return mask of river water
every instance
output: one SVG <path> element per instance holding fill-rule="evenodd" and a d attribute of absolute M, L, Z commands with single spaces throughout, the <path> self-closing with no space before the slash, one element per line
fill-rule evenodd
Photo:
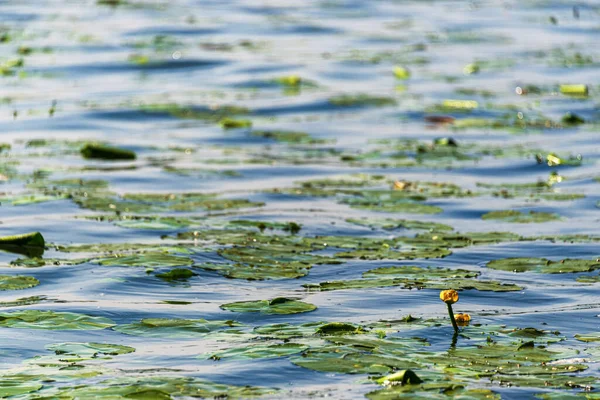
<path fill-rule="evenodd" d="M 18 398 L 188 398 L 202 393 L 182 390 L 175 379 L 211 381 L 211 396 L 248 397 L 250 392 L 234 392 L 234 386 L 261 386 L 263 398 L 446 398 L 462 395 L 466 398 L 583 398 L 596 383 L 599 350 L 590 342 L 575 338 L 600 332 L 598 288 L 599 157 L 600 3 L 561 1 L 240 0 L 0 1 L 0 143 L 9 145 L 0 152 L 0 235 L 40 232 L 45 240 L 44 254 L 0 252 L 1 275 L 35 277 L 39 285 L 0 293 L 0 395 Z M 382 338 L 378 321 L 400 319 L 409 315 L 426 321 L 410 330 L 391 324 L 387 339 L 420 337 L 427 346 L 395 344 L 404 351 L 336 342 L 312 328 L 293 338 L 257 334 L 264 325 L 345 322 L 366 333 L 340 333 L 338 337 Z M 462 367 L 478 362 L 468 357 L 433 362 L 431 357 L 464 348 L 476 353 L 480 331 L 513 348 L 501 368 L 466 373 Z M 274 304 L 261 303 L 263 312 L 228 311 L 226 303 L 288 298 L 317 306 L 311 312 L 280 314 Z M 452 347 L 452 329 L 438 289 L 460 289 L 455 310 L 471 314 L 471 324 Z M 373 380 L 406 367 L 429 382 L 445 382 L 439 388 L 411 387 L 391 392 Z M 543 260 L 519 273 L 517 267 L 488 268 L 490 261 L 510 258 L 583 259 L 571 272 L 548 268 L 550 261 Z M 84 158 L 79 149 L 92 142 L 136 152 L 136 160 Z M 386 276 L 400 281 L 361 285 L 371 269 L 413 265 L 428 271 L 417 277 L 400 272 Z M 132 347 L 121 355 L 52 350 L 62 343 L 103 343 Z M 298 346 L 286 353 L 210 357 L 219 351 L 291 344 Z M 553 345 L 558 355 L 519 359 L 516 348 L 531 338 L 537 346 Z M 501 371 L 513 363 L 576 366 L 562 371 Z M 447 280 L 458 269 L 480 275 L 474 281 L 495 281 L 491 289 Z M 101 317 L 99 326 L 59 325 L 67 318 Z M 537 329 L 524 339 L 500 334 L 501 327 Z M 184 328 L 197 319 L 236 321 L 216 327 Z M 485 232 L 507 232 L 500 239 L 477 241 Z M 441 224 L 414 230 L 405 220 Z M 44 324 L 33 310 L 54 312 Z M 342 284 L 341 290 L 324 290 L 324 281 Z M 431 267 L 443 267 L 446 275 L 430 277 Z M 340 365 L 355 356 L 354 368 Z M 366 359 L 372 351 L 384 358 Z"/>

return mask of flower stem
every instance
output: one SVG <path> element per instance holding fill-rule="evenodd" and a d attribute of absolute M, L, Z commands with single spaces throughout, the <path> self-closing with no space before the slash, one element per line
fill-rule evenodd
<path fill-rule="evenodd" d="M 449 303 L 445 303 L 447 304 L 449 316 L 455 333 L 458 333 L 458 326 L 455 319 L 452 307 L 453 306 Z"/>

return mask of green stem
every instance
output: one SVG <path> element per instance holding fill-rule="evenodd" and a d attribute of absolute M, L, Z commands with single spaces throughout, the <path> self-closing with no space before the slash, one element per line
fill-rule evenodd
<path fill-rule="evenodd" d="M 455 319 L 453 311 L 452 306 L 450 303 L 446 303 L 448 308 L 448 311 L 451 322 L 454 329 L 455 333 L 458 333 L 458 326 Z"/>
<path fill-rule="evenodd" d="M 450 348 L 451 349 L 455 349 L 456 347 L 458 336 L 458 332 L 454 332 L 451 343 Z"/>

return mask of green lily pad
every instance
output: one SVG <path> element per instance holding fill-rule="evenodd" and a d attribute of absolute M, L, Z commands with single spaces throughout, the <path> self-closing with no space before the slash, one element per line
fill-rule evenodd
<path fill-rule="evenodd" d="M 15 300 L 10 301 L 6 301 L 0 302 L 0 307 L 14 307 L 30 305 L 37 304 L 45 300 L 47 300 L 47 296 L 28 296 L 30 297 L 19 298 Z"/>
<path fill-rule="evenodd" d="M 424 221 L 408 220 L 388 218 L 383 219 L 379 218 L 363 218 L 359 219 L 355 218 L 347 218 L 346 222 L 357 225 L 388 230 L 403 229 L 420 230 L 440 232 L 446 232 L 454 230 L 451 226 L 439 223 L 430 222 Z"/>
<path fill-rule="evenodd" d="M 20 382 L 7 379 L 0 377 L 0 397 L 3 398 L 27 394 L 35 392 L 42 388 L 44 384 L 33 382 Z"/>
<path fill-rule="evenodd" d="M 223 129 L 234 129 L 251 128 L 252 126 L 252 121 L 247 119 L 222 118 L 219 122 L 219 123 Z"/>
<path fill-rule="evenodd" d="M 194 260 L 186 257 L 163 253 L 155 252 L 149 252 L 147 253 L 128 255 L 117 255 L 114 257 L 96 260 L 100 265 L 109 266 L 120 266 L 143 267 L 153 268 L 156 267 L 172 267 L 192 265 Z"/>
<path fill-rule="evenodd" d="M 320 335 L 336 335 L 357 334 L 365 332 L 363 328 L 359 326 L 353 324 L 340 322 L 331 322 L 320 326 L 316 329 L 315 334 Z"/>
<path fill-rule="evenodd" d="M 594 332 L 592 333 L 580 334 L 576 334 L 574 337 L 578 340 L 584 342 L 595 342 L 600 341 L 600 333 Z"/>
<path fill-rule="evenodd" d="M 435 248 L 431 249 L 427 248 L 423 249 L 417 249 L 405 251 L 397 251 L 384 247 L 377 250 L 359 250 L 336 253 L 335 256 L 342 259 L 353 258 L 365 260 L 380 260 L 384 259 L 403 260 L 442 258 L 452 254 L 452 252 L 445 248 Z"/>
<path fill-rule="evenodd" d="M 90 260 L 86 258 L 70 259 L 48 258 L 39 258 L 35 257 L 33 258 L 25 258 L 27 259 L 20 258 L 11 261 L 10 264 L 12 266 L 32 268 L 42 267 L 48 265 L 58 266 L 59 265 L 77 265 L 85 263 Z"/>
<path fill-rule="evenodd" d="M 351 208 L 363 209 L 380 212 L 399 213 L 424 214 L 436 214 L 440 213 L 444 210 L 437 206 L 403 200 L 383 200 L 364 198 L 350 198 L 342 200 L 342 203 L 350 205 Z"/>
<path fill-rule="evenodd" d="M 93 243 L 85 244 L 63 245 L 57 245 L 53 246 L 55 250 L 68 253 L 94 253 L 92 254 L 107 253 L 118 256 L 124 253 L 133 253 L 138 254 L 151 253 L 155 253 L 159 252 L 163 254 L 177 253 L 188 254 L 191 252 L 184 247 L 178 246 L 166 246 L 158 244 L 153 244 L 129 242 L 122 243 Z"/>
<path fill-rule="evenodd" d="M 313 137 L 309 134 L 304 132 L 288 131 L 257 131 L 253 130 L 251 133 L 252 136 L 261 137 L 261 138 L 270 139 L 283 143 L 298 144 L 310 144 L 308 145 L 317 144 L 323 144 L 328 142 L 322 139 L 317 139 Z"/>
<path fill-rule="evenodd" d="M 181 377 L 151 376 L 152 377 L 128 378 L 113 378 L 95 383 L 94 385 L 76 386 L 61 388 L 58 397 L 72 399 L 139 399 L 156 400 L 178 398 L 229 398 L 233 399 L 240 398 L 252 398 L 275 394 L 278 390 L 251 386 L 239 386 L 220 384 L 196 378 Z"/>
<path fill-rule="evenodd" d="M 475 278 L 480 275 L 480 272 L 461 269 L 451 269 L 435 267 L 426 267 L 410 266 L 406 266 L 384 267 L 370 270 L 362 274 L 364 278 L 379 278 L 384 277 L 405 278 L 420 281 L 425 281 L 443 279 Z"/>
<path fill-rule="evenodd" d="M 36 278 L 29 276 L 16 276 L 0 275 L 0 291 L 9 290 L 20 290 L 29 288 L 37 286 L 40 282 Z"/>
<path fill-rule="evenodd" d="M 600 276 L 596 275 L 594 276 L 580 276 L 576 278 L 576 281 L 582 283 L 596 283 L 600 282 Z"/>
<path fill-rule="evenodd" d="M 484 214 L 481 218 L 484 220 L 497 220 L 515 223 L 538 223 L 561 220 L 563 218 L 558 215 L 551 213 L 531 211 L 525 213 L 515 210 L 505 210 L 503 211 L 495 211 Z"/>
<path fill-rule="evenodd" d="M 453 248 L 459 248 L 474 245 L 486 245 L 504 242 L 509 242 L 518 241 L 522 239 L 520 235 L 509 232 L 469 232 L 462 234 L 442 233 L 434 233 L 418 234 L 413 240 L 407 239 L 402 239 L 405 243 L 427 247 L 446 246 Z"/>
<path fill-rule="evenodd" d="M 201 120 L 206 122 L 217 123 L 222 119 L 237 116 L 247 115 L 251 112 L 246 108 L 228 105 L 223 105 L 216 107 L 206 107 L 184 106 L 172 103 L 170 104 L 156 104 L 144 105 L 142 108 L 142 112 L 149 114 L 169 114 L 176 118 Z"/>
<path fill-rule="evenodd" d="M 176 281 L 187 281 L 192 277 L 198 275 L 188 269 L 176 268 L 167 272 L 156 274 L 158 278 L 169 282 Z"/>
<path fill-rule="evenodd" d="M 392 385 L 386 388 L 370 392 L 365 395 L 370 400 L 390 400 L 413 399 L 417 398 L 422 399 L 440 399 L 449 398 L 463 400 L 500 400 L 502 396 L 488 389 L 467 389 L 465 385 L 449 379 L 447 381 L 427 382 L 419 384 L 397 385 Z"/>
<path fill-rule="evenodd" d="M 407 289 L 417 288 L 420 289 L 435 289 L 444 290 L 448 289 L 463 290 L 471 290 L 500 292 L 521 291 L 523 287 L 513 284 L 509 284 L 496 281 L 484 281 L 472 279 L 455 279 L 443 280 L 439 282 L 425 280 L 421 281 L 405 278 L 377 278 L 375 279 L 364 279 L 322 282 L 317 284 L 306 284 L 302 286 L 310 291 L 325 291 L 355 289 L 363 289 L 387 287 L 400 286 Z"/>
<path fill-rule="evenodd" d="M 597 260 L 571 259 L 566 259 L 558 261 L 553 261 L 543 258 L 509 258 L 505 259 L 494 260 L 488 263 L 486 267 L 493 269 L 514 272 L 529 272 L 553 274 L 566 273 L 589 272 L 600 269 L 600 262 Z"/>
<path fill-rule="evenodd" d="M 130 335 L 148 337 L 189 338 L 203 336 L 213 331 L 234 328 L 242 325 L 232 320 L 217 320 L 211 321 L 203 319 L 179 319 L 157 318 L 146 318 L 138 322 L 129 324 L 119 325 L 113 328 L 113 330 Z"/>
<path fill-rule="evenodd" d="M 211 354 L 208 358 L 215 360 L 220 360 L 224 358 L 241 359 L 266 359 L 271 358 L 284 357 L 302 352 L 308 348 L 306 345 L 294 343 L 270 344 L 262 344 L 251 344 L 245 347 L 235 348 L 216 352 Z"/>
<path fill-rule="evenodd" d="M 260 207 L 265 204 L 261 202 L 253 202 L 246 199 L 237 199 L 217 198 L 215 194 L 195 193 L 163 193 L 159 194 L 149 193 L 131 193 L 120 196 L 110 192 L 100 192 L 85 196 L 75 196 L 73 199 L 80 207 L 103 212 L 138 213 L 164 212 L 171 211 L 193 211 L 197 210 L 218 211 L 233 209 L 256 207 Z"/>
<path fill-rule="evenodd" d="M 245 301 L 224 304 L 220 307 L 225 310 L 236 312 L 258 312 L 262 314 L 293 314 L 313 311 L 318 308 L 314 305 L 293 299 L 280 297 L 269 300 Z"/>
<path fill-rule="evenodd" d="M 517 285 L 503 283 L 495 281 L 485 281 L 474 279 L 479 276 L 480 272 L 461 269 L 452 269 L 428 267 L 406 266 L 398 266 L 396 267 L 386 267 L 374 269 L 363 273 L 364 279 L 322 282 L 317 284 L 307 284 L 303 285 L 306 289 L 316 291 L 323 291 L 353 289 L 362 289 L 384 287 L 401 286 L 405 288 L 434 289 L 476 290 L 483 291 L 518 291 L 524 289 Z"/>
<path fill-rule="evenodd" d="M 185 218 L 165 217 L 127 216 L 119 219 L 114 222 L 117 226 L 130 229 L 159 230 L 172 230 L 176 229 L 187 228 L 194 224 L 194 222 Z M 111 221 L 111 218 L 106 217 L 101 220 L 107 220 Z"/>
<path fill-rule="evenodd" d="M 257 334 L 267 339 L 288 339 L 309 337 L 314 335 L 319 327 L 326 323 L 321 322 L 311 322 L 303 324 L 297 325 L 287 323 L 279 324 L 272 324 L 260 326 L 253 329 L 253 333 Z"/>
<path fill-rule="evenodd" d="M 92 359 L 107 356 L 113 356 L 131 353 L 135 351 L 135 348 L 127 346 L 102 343 L 59 343 L 47 346 L 47 350 L 54 351 L 56 355 L 68 355 L 77 356 L 83 359 Z"/>
<path fill-rule="evenodd" d="M 33 310 L 23 310 L 19 311 L 0 313 L 0 326 L 8 328 L 40 329 L 55 330 L 96 330 L 109 328 L 115 325 L 113 321 L 104 317 L 95 317 L 76 313 Z"/>
<path fill-rule="evenodd" d="M 358 94 L 356 95 L 341 95 L 330 98 L 329 101 L 332 105 L 340 107 L 366 107 L 370 106 L 377 107 L 391 106 L 396 105 L 396 101 L 392 98 L 386 97 L 380 97 L 372 96 L 364 94 Z"/>
<path fill-rule="evenodd" d="M 227 223 L 230 225 L 236 227 L 248 227 L 257 228 L 260 232 L 264 232 L 266 230 L 280 230 L 294 234 L 298 233 L 303 226 L 295 222 L 284 222 L 286 223 L 269 221 L 245 220 L 234 220 Z"/>
<path fill-rule="evenodd" d="M 387 374 L 397 369 L 410 368 L 418 368 L 422 366 L 402 351 L 398 354 L 385 354 L 379 353 L 375 348 L 371 351 L 360 350 L 352 346 L 336 346 L 331 345 L 307 350 L 299 356 L 291 357 L 292 363 L 301 367 L 321 372 L 351 374 Z"/>
<path fill-rule="evenodd" d="M 402 278 L 391 278 L 387 279 L 360 279 L 352 280 L 328 281 L 317 283 L 315 283 L 301 285 L 309 291 L 328 291 L 337 290 L 360 289 L 380 288 L 384 287 L 403 286 L 407 284 L 407 280 Z"/>
<path fill-rule="evenodd" d="M 259 264 L 223 263 L 206 263 L 194 265 L 194 267 L 201 268 L 208 271 L 214 271 L 228 278 L 236 279 L 257 280 L 269 280 L 292 279 L 296 279 L 307 275 L 311 266 L 300 262 L 290 262 L 286 263 Z"/>
<path fill-rule="evenodd" d="M 26 192 L 16 195 L 4 198 L 3 199 L 3 204 L 11 204 L 14 206 L 24 206 L 32 204 L 36 204 L 65 199 L 68 197 L 64 196 L 60 196 L 40 194 Z"/>
<path fill-rule="evenodd" d="M 336 261 L 329 258 L 304 254 L 300 252 L 311 250 L 300 245 L 289 247 L 283 244 L 279 245 L 274 245 L 262 247 L 232 247 L 224 249 L 218 251 L 219 255 L 235 263 L 202 263 L 194 266 L 210 271 L 214 271 L 229 278 L 253 280 L 280 279 L 293 279 L 307 275 L 313 264 L 333 263 Z M 251 239 L 258 242 L 256 236 Z"/>
<path fill-rule="evenodd" d="M 445 290 L 449 289 L 462 290 L 491 291 L 496 292 L 507 292 L 520 291 L 524 290 L 524 287 L 514 284 L 504 283 L 497 281 L 486 281 L 471 279 L 454 279 L 437 283 L 428 282 L 423 286 L 424 288 Z M 419 283 L 414 286 L 419 287 Z"/>
<path fill-rule="evenodd" d="M 564 192 L 562 189 L 557 189 L 555 184 L 563 180 L 557 174 L 551 174 L 547 181 L 542 180 L 531 183 L 521 183 L 517 184 L 509 183 L 497 184 L 477 183 L 478 187 L 490 190 L 492 195 L 496 197 L 509 198 L 521 197 L 533 200 L 562 201 L 570 201 L 585 198 L 585 194 Z"/>

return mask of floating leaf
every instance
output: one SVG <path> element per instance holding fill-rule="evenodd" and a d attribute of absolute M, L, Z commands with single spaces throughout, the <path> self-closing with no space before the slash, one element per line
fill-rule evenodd
<path fill-rule="evenodd" d="M 0 377 L 0 397 L 3 398 L 21 395 L 36 392 L 44 386 L 40 383 L 32 382 L 21 382 Z"/>
<path fill-rule="evenodd" d="M 12 312 L 0 313 L 0 326 L 8 328 L 42 329 L 53 330 L 92 330 L 105 329 L 115 325 L 113 321 L 104 317 L 95 317 L 77 313 L 31 310 L 13 311 Z"/>
<path fill-rule="evenodd" d="M 191 265 L 193 264 L 193 260 L 187 257 L 173 255 L 164 253 L 154 252 L 149 252 L 147 253 L 128 255 L 117 255 L 113 257 L 96 260 L 100 265 L 109 266 L 120 266 L 143 267 L 153 268 L 156 267 L 171 267 Z"/>
<path fill-rule="evenodd" d="M 561 220 L 562 219 L 559 215 L 551 213 L 531 211 L 525 213 L 515 210 L 504 210 L 502 211 L 494 211 L 482 215 L 482 219 L 487 220 L 497 220 L 515 223 L 538 223 Z"/>
<path fill-rule="evenodd" d="M 177 268 L 164 273 L 155 274 L 158 278 L 169 282 L 174 281 L 186 281 L 192 277 L 198 275 L 187 269 Z"/>
<path fill-rule="evenodd" d="M 58 398 L 81 399 L 149 399 L 156 400 L 178 398 L 251 398 L 275 394 L 278 390 L 249 386 L 239 386 L 220 384 L 196 378 L 150 376 L 152 377 L 128 378 L 114 378 L 97 382 L 93 385 L 77 386 L 61 388 Z"/>
<path fill-rule="evenodd" d="M 322 282 L 318 284 L 308 284 L 302 285 L 309 290 L 324 291 L 350 289 L 361 289 L 381 287 L 400 286 L 407 288 L 434 289 L 443 289 L 493 291 L 518 291 L 524 288 L 511 284 L 505 284 L 495 281 L 485 281 L 470 278 L 478 277 L 480 272 L 460 269 L 450 269 L 429 267 L 407 266 L 377 268 L 363 273 L 364 279 Z"/>
<path fill-rule="evenodd" d="M 31 296 L 29 297 L 19 298 L 15 300 L 11 301 L 6 301 L 0 302 L 0 307 L 13 307 L 30 305 L 37 304 L 45 300 L 47 300 L 46 296 Z"/>
<path fill-rule="evenodd" d="M 190 338 L 203 336 L 211 332 L 223 329 L 227 329 L 241 326 L 241 324 L 231 320 L 217 320 L 211 321 L 203 319 L 179 319 L 157 318 L 146 318 L 139 322 L 117 326 L 112 329 L 125 334 L 137 336 L 152 337 L 183 338 Z"/>
<path fill-rule="evenodd" d="M 574 337 L 578 340 L 584 342 L 595 342 L 600 341 L 600 333 L 594 332 L 592 333 L 580 334 L 576 334 Z"/>
<path fill-rule="evenodd" d="M 319 322 L 310 322 L 299 325 L 295 325 L 286 323 L 282 324 L 274 324 L 259 326 L 253 329 L 253 332 L 266 338 L 287 339 L 308 337 L 313 336 L 318 328 L 327 323 Z"/>
<path fill-rule="evenodd" d="M 420 398 L 425 399 L 438 399 L 448 398 L 464 400 L 501 400 L 501 395 L 487 389 L 467 389 L 465 384 L 455 380 L 449 380 L 445 381 L 427 382 L 415 385 L 411 384 L 407 385 L 392 385 L 387 388 L 367 393 L 366 396 L 369 400 L 395 400 Z"/>
<path fill-rule="evenodd" d="M 194 221 L 185 218 L 165 217 L 124 216 L 126 217 L 119 218 L 115 220 L 115 225 L 125 228 L 132 229 L 157 230 L 173 230 L 183 228 L 187 228 L 191 225 L 194 225 Z M 105 220 L 112 221 L 113 219 L 106 217 L 99 220 Z"/>
<path fill-rule="evenodd" d="M 220 306 L 222 309 L 235 312 L 258 312 L 262 314 L 293 314 L 313 311 L 318 308 L 314 305 L 293 299 L 280 297 L 269 300 L 245 301 L 224 304 Z"/>
<path fill-rule="evenodd" d="M 308 346 L 301 344 L 293 343 L 271 344 L 262 344 L 251 344 L 245 347 L 234 348 L 213 353 L 208 357 L 209 359 L 220 360 L 224 358 L 241 359 L 262 359 L 283 357 L 299 353 L 307 349 Z"/>
<path fill-rule="evenodd" d="M 350 205 L 351 208 L 364 209 L 373 211 L 395 213 L 429 214 L 435 214 L 440 213 L 444 210 L 439 207 L 415 202 L 394 200 L 383 200 L 359 198 L 351 198 L 342 200 L 342 203 Z"/>
<path fill-rule="evenodd" d="M 328 142 L 323 139 L 318 139 L 313 137 L 309 134 L 304 132 L 290 131 L 282 131 L 278 130 L 274 131 L 263 131 L 253 130 L 251 133 L 252 136 L 261 137 L 261 138 L 270 139 L 283 143 L 300 144 L 323 144 Z"/>
<path fill-rule="evenodd" d="M 242 119 L 225 118 L 221 120 L 220 119 L 219 123 L 223 129 L 237 129 L 248 128 L 252 127 L 252 120 Z"/>
<path fill-rule="evenodd" d="M 252 280 L 261 280 L 296 279 L 307 275 L 311 266 L 304 263 L 296 262 L 287 262 L 285 263 L 255 264 L 227 263 L 206 263 L 194 265 L 194 267 L 216 272 L 228 278 Z"/>
<path fill-rule="evenodd" d="M 322 372 L 352 374 L 387 374 L 397 369 L 410 368 L 419 368 L 421 365 L 404 352 L 410 348 L 397 347 L 396 354 L 388 354 L 379 352 L 377 346 L 370 349 L 359 346 L 342 346 L 327 345 L 322 347 L 307 350 L 299 356 L 292 357 L 291 362 L 304 368 Z M 407 339 L 407 343 L 410 343 L 410 339 Z"/>
<path fill-rule="evenodd" d="M 40 282 L 36 278 L 29 276 L 16 276 L 0 275 L 0 291 L 9 290 L 18 290 L 25 289 L 37 286 Z"/>
<path fill-rule="evenodd" d="M 543 258 L 508 258 L 490 261 L 487 265 L 488 268 L 513 272 L 529 272 L 553 274 L 566 273 L 589 272 L 600 269 L 600 262 L 597 260 L 571 259 L 566 259 L 558 261 L 553 261 Z"/>
<path fill-rule="evenodd" d="M 476 101 L 472 100 L 444 100 L 442 104 L 442 107 L 447 109 L 462 110 L 470 110 L 477 109 L 479 105 Z"/>
<path fill-rule="evenodd" d="M 32 268 L 42 267 L 48 265 L 58 266 L 59 265 L 77 265 L 85 263 L 90 260 L 86 258 L 70 259 L 48 258 L 36 258 L 26 258 L 28 259 L 19 258 L 10 262 L 10 266 L 14 266 Z"/>
<path fill-rule="evenodd" d="M 405 278 L 420 281 L 425 281 L 443 279 L 473 278 L 479 276 L 481 272 L 461 269 L 452 269 L 433 267 L 423 267 L 403 265 L 404 266 L 388 267 L 384 267 L 370 270 L 362 274 L 364 278 L 377 278 L 384 277 Z"/>
<path fill-rule="evenodd" d="M 366 107 L 371 106 L 378 107 L 391 106 L 396 105 L 396 101 L 392 98 L 388 97 L 382 97 L 372 96 L 364 94 L 359 94 L 357 95 L 340 95 L 330 98 L 329 101 L 332 105 L 340 107 Z"/>
<path fill-rule="evenodd" d="M 379 228 L 387 230 L 404 229 L 421 230 L 441 232 L 445 232 L 454 230 L 451 226 L 439 223 L 424 221 L 408 220 L 388 218 L 347 218 L 346 222 L 358 225 L 374 228 Z"/>
<path fill-rule="evenodd" d="M 135 348 L 127 346 L 113 344 L 99 343 L 59 343 L 47 346 L 48 350 L 53 351 L 58 355 L 67 355 L 76 356 L 82 359 L 91 359 L 98 358 L 101 356 L 113 356 L 131 353 L 135 351 Z"/>

